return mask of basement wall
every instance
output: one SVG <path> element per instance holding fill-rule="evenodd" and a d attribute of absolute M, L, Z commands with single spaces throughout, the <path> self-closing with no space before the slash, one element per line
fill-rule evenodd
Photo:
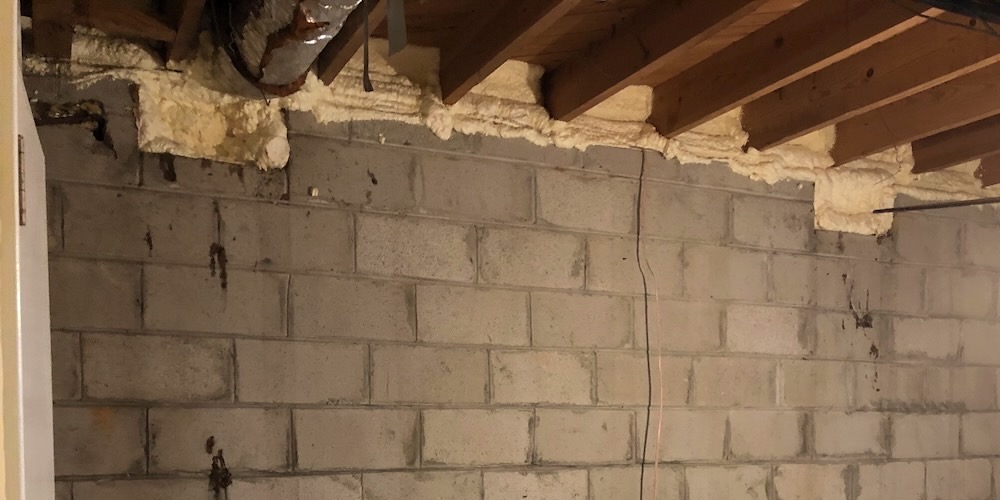
<path fill-rule="evenodd" d="M 308 114 L 290 114 L 290 167 L 269 172 L 137 152 L 132 93 L 125 84 L 104 82 L 82 91 L 47 77 L 28 81 L 41 100 L 101 99 L 109 115 L 104 142 L 77 124 L 40 127 L 48 165 L 57 491 L 59 500 L 208 500 L 212 454 L 222 452 L 233 477 L 229 500 L 636 500 L 647 394 L 642 284 L 635 260 L 637 175 L 645 165 L 643 231 L 649 266 L 651 337 L 664 355 L 652 362 L 654 402 L 663 394 L 662 432 L 657 432 L 658 404 L 654 404 L 648 457 L 660 456 L 656 497 L 662 500 L 974 500 L 998 498 L 1000 443 L 997 378 L 1000 356 L 997 285 L 1000 268 L 1000 217 L 993 210 L 961 209 L 898 216 L 890 236 L 881 239 L 813 230 L 812 186 L 784 182 L 772 187 L 731 173 L 725 165 L 685 165 L 635 150 L 592 148 L 584 152 L 534 146 L 522 141 L 467 135 L 442 141 L 421 127 L 371 121 L 319 127 Z M 654 468 L 648 467 L 646 498 L 651 500 Z"/>

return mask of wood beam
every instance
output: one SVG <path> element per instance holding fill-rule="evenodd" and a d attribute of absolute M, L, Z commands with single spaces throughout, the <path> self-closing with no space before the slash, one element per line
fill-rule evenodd
<path fill-rule="evenodd" d="M 831 154 L 837 166 L 897 146 L 908 143 L 1000 113 L 1000 63 L 981 69 L 883 107 L 875 109 L 840 123 L 836 127 L 836 142 Z"/>
<path fill-rule="evenodd" d="M 440 80 L 443 100 L 446 104 L 454 104 L 478 83 L 482 81 L 513 55 L 517 49 L 517 44 L 542 33 L 577 6 L 581 0 L 519 0 L 495 1 L 485 0 L 482 4 L 485 8 L 447 45 L 441 48 Z"/>
<path fill-rule="evenodd" d="M 980 165 L 975 173 L 975 176 L 980 179 L 983 187 L 989 187 L 995 185 L 1000 184 L 1000 155 L 992 155 L 981 159 Z"/>
<path fill-rule="evenodd" d="M 73 22 L 74 0 L 34 0 L 32 6 L 32 28 L 33 46 L 36 53 L 44 57 L 67 59 L 71 57 L 73 33 Z"/>
<path fill-rule="evenodd" d="M 331 84 L 336 77 L 363 45 L 366 38 L 385 20 L 387 12 L 387 0 L 367 0 L 361 4 L 368 6 L 368 13 L 360 5 L 348 16 L 339 32 L 329 43 L 320 54 L 317 59 L 317 72 L 321 80 L 327 85 Z M 368 21 L 368 33 L 364 29 L 366 16 Z"/>
<path fill-rule="evenodd" d="M 173 42 L 177 35 L 176 30 L 166 21 L 157 16 L 113 0 L 85 0 L 76 2 L 77 10 L 74 16 L 75 24 L 96 28 L 113 35 Z"/>
<path fill-rule="evenodd" d="M 926 22 L 894 37 L 746 104 L 743 110 L 742 123 L 749 136 L 749 146 L 762 150 L 780 144 L 835 123 L 845 120 L 906 97 L 1000 61 L 1000 39 L 983 32 L 975 32 L 936 22 Z M 967 19 L 956 15 L 941 15 L 943 21 L 962 23 Z"/>
<path fill-rule="evenodd" d="M 914 16 L 914 12 L 926 12 L 934 10 L 910 0 L 900 0 L 905 6 L 892 1 L 852 0 L 811 0 L 654 89 L 653 111 L 649 120 L 664 136 L 675 136 L 750 101 L 921 23 L 925 19 Z"/>
<path fill-rule="evenodd" d="M 914 162 L 913 173 L 923 173 L 941 170 L 986 156 L 1000 153 L 1000 115 L 997 115 L 914 141 L 912 147 Z"/>
<path fill-rule="evenodd" d="M 198 41 L 201 25 L 201 19 L 205 4 L 205 0 L 168 0 L 165 4 L 167 16 L 174 21 L 176 28 L 176 35 L 169 47 L 167 54 L 169 60 L 181 60 L 191 56 L 197 51 Z"/>
<path fill-rule="evenodd" d="M 546 76 L 545 100 L 551 115 L 559 120 L 571 120 L 626 87 L 637 82 L 660 68 L 673 64 L 692 47 L 709 39 L 734 22 L 752 13 L 764 4 L 765 0 L 683 0 L 679 1 L 657 1 L 634 15 L 628 23 L 615 31 L 615 35 L 562 65 Z"/>

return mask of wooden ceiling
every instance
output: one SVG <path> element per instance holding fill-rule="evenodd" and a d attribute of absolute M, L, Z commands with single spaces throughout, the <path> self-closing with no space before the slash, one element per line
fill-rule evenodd
<path fill-rule="evenodd" d="M 833 124 L 838 134 L 832 154 L 837 166 L 903 144 L 912 143 L 917 172 L 932 172 L 982 157 L 981 177 L 986 185 L 1000 181 L 1000 34 L 983 22 L 939 11 L 915 0 L 405 0 L 409 43 L 441 48 L 440 78 L 444 102 L 454 103 L 509 58 L 545 66 L 545 104 L 554 118 L 571 120 L 628 85 L 642 84 L 654 87 L 654 107 L 649 121 L 665 136 L 675 136 L 737 107 L 744 107 L 743 124 L 750 136 L 748 147 L 768 149 Z M 74 23 L 95 26 L 119 35 L 160 40 L 172 60 L 189 56 L 196 39 L 205 0 L 166 0 L 161 11 L 122 7 L 113 0 L 33 0 L 33 13 L 39 53 L 64 57 L 68 52 L 67 26 Z M 319 58 L 316 71 L 330 83 L 364 41 L 364 12 L 358 9 Z M 375 36 L 385 36 L 386 0 L 367 0 L 369 26 Z"/>

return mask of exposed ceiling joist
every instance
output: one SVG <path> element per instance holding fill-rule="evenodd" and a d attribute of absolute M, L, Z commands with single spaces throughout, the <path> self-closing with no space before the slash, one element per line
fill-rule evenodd
<path fill-rule="evenodd" d="M 941 170 L 980 158 L 1000 153 L 1000 114 L 918 140 L 912 143 L 914 162 L 913 173 L 923 173 Z"/>
<path fill-rule="evenodd" d="M 85 0 L 76 2 L 77 9 L 74 18 L 75 24 L 92 27 L 108 33 L 128 37 L 143 38 L 174 43 L 177 32 L 171 24 L 158 16 L 135 8 L 129 5 L 112 0 Z"/>
<path fill-rule="evenodd" d="M 975 174 L 977 178 L 979 178 L 983 187 L 987 187 L 1000 184 L 1000 154 L 982 158 L 981 163 Z"/>
<path fill-rule="evenodd" d="M 198 43 L 198 37 L 201 27 L 201 19 L 204 8 L 205 0 L 174 0 L 165 2 L 165 11 L 176 27 L 176 35 L 170 42 L 168 53 L 168 60 L 182 60 L 195 53 Z"/>
<path fill-rule="evenodd" d="M 470 90 L 498 68 L 516 52 L 518 43 L 541 34 L 575 7 L 581 0 L 509 0 L 481 2 L 485 9 L 446 45 L 441 48 L 440 79 L 443 101 L 448 104 L 454 104 Z"/>
<path fill-rule="evenodd" d="M 915 2 L 903 1 L 904 6 L 891 1 L 857 0 L 811 0 L 788 14 L 754 32 L 672 79 L 655 88 L 653 111 L 649 120 L 664 136 L 675 136 L 724 113 L 891 37 L 924 21 L 906 7 L 911 7 L 917 12 L 937 11 Z"/>
<path fill-rule="evenodd" d="M 33 43 L 35 52 L 44 57 L 67 59 L 71 56 L 73 33 L 74 0 L 34 0 L 32 6 L 32 31 Z"/>
<path fill-rule="evenodd" d="M 897 146 L 908 143 L 1000 113 L 1000 63 L 981 69 L 883 107 L 875 109 L 840 123 L 836 127 L 836 143 L 831 153 L 837 166 Z"/>
<path fill-rule="evenodd" d="M 572 119 L 631 84 L 682 56 L 694 46 L 707 40 L 735 21 L 752 13 L 766 2 L 765 0 L 696 0 L 683 2 L 655 2 L 649 7 L 639 12 L 612 37 L 557 68 L 547 77 L 545 98 L 547 107 L 554 118 L 562 120 Z"/>
<path fill-rule="evenodd" d="M 387 11 L 387 0 L 368 0 L 361 5 L 367 5 L 368 9 L 367 13 L 360 7 L 356 9 L 348 16 L 339 32 L 329 43 L 320 54 L 317 59 L 317 72 L 321 80 L 329 86 L 333 81 L 362 46 L 365 40 L 383 21 L 386 17 Z M 368 33 L 364 32 L 366 16 L 368 21 Z"/>
<path fill-rule="evenodd" d="M 749 103 L 744 107 L 742 121 L 744 128 L 749 134 L 749 146 L 759 149 L 766 149 L 909 96 L 1000 61 L 1000 39 L 990 35 L 936 22 L 927 22 L 889 39 Z M 940 17 L 944 21 L 962 23 L 967 19 L 948 14 Z"/>

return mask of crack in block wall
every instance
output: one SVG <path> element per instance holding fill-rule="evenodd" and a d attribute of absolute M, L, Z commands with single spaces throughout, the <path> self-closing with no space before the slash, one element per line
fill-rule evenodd
<path fill-rule="evenodd" d="M 1000 449 L 997 392 L 1000 340 L 997 334 L 1000 220 L 994 210 L 962 209 L 897 216 L 891 236 L 878 238 L 813 230 L 811 185 L 753 182 L 720 164 L 691 166 L 634 150 L 594 147 L 584 152 L 531 145 L 523 140 L 457 135 L 444 142 L 422 127 L 381 121 L 318 125 L 306 113 L 290 115 L 291 162 L 287 169 L 264 171 L 138 152 L 129 88 L 110 82 L 79 90 L 34 77 L 40 99 L 102 99 L 115 152 L 77 124 L 40 127 L 48 165 L 57 486 L 60 500 L 212 499 L 208 478 L 214 451 L 222 450 L 233 479 L 229 499 L 443 500 L 620 500 L 637 498 L 646 398 L 642 286 L 634 258 L 637 173 L 645 161 L 643 232 L 660 304 L 649 317 L 662 341 L 663 372 L 652 393 L 664 393 L 663 424 L 658 475 L 658 499 L 849 500 L 994 500 Z"/>

